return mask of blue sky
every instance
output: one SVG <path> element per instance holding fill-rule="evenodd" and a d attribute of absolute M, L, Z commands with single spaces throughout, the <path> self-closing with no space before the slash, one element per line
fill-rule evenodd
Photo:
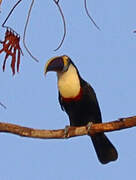
<path fill-rule="evenodd" d="M 62 37 L 63 27 L 60 15 L 53 1 L 49 0 L 43 1 L 36 0 L 34 4 L 27 32 L 26 39 L 27 44 L 33 53 L 41 62 L 37 63 L 27 54 L 21 43 L 24 55 L 21 60 L 20 73 L 13 77 L 10 68 L 10 57 L 8 60 L 5 72 L 2 72 L 2 65 L 4 56 L 0 54 L 0 81 L 1 85 L 0 92 L 0 101 L 6 105 L 7 109 L 0 108 L 1 122 L 7 122 L 35 128 L 48 129 L 58 129 L 63 128 L 69 124 L 67 115 L 61 111 L 58 101 L 58 95 L 56 83 L 56 73 L 49 73 L 45 78 L 43 72 L 46 61 L 51 57 L 65 54 L 71 57 L 71 58 L 77 66 L 83 78 L 89 82 L 95 89 L 100 106 L 104 122 L 115 120 L 119 118 L 136 115 L 136 100 L 135 96 L 136 88 L 136 78 L 135 74 L 136 64 L 136 36 L 133 32 L 136 28 L 136 1 L 122 1 L 116 0 L 112 1 L 104 0 L 87 1 L 89 10 L 96 22 L 100 27 L 102 31 L 98 31 L 90 21 L 85 13 L 83 0 L 78 0 L 60 1 L 65 16 L 67 28 L 67 34 L 62 47 L 57 51 L 52 51 L 56 48 Z M 117 161 L 106 165 L 101 165 L 98 161 L 91 142 L 87 136 L 74 138 L 66 140 L 45 140 L 24 138 L 9 134 L 1 133 L 0 136 L 1 147 L 0 180 L 22 180 L 26 179 L 41 180 L 49 179 L 58 180 L 68 179 L 79 180 L 108 180 L 122 179 L 126 180 L 135 178 L 136 147 L 135 140 L 136 139 L 135 128 L 108 133 L 106 133 L 118 150 L 119 157 Z M 30 1 L 26 1 L 22 1 L 9 20 L 7 24 L 22 35 Z M 2 23 L 15 1 L 3 0 L 0 22 Z M 3 39 L 5 30 L 1 29 L 0 38 Z"/>

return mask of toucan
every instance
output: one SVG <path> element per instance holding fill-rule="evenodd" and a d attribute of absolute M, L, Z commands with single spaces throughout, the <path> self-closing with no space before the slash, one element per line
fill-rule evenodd
<path fill-rule="evenodd" d="M 45 75 L 48 71 L 54 71 L 57 73 L 57 77 L 58 93 L 59 102 L 63 111 L 65 111 L 69 117 L 70 125 L 71 126 L 85 126 L 89 124 L 87 123 L 102 123 L 102 119 L 100 109 L 94 89 L 93 89 L 89 83 L 82 79 L 79 72 L 77 68 L 71 59 L 67 55 L 64 55 L 60 56 L 54 57 L 47 61 L 44 71 Z M 97 156 L 100 162 L 103 164 L 110 163 L 108 162 L 114 161 L 118 158 L 118 154 L 117 151 L 113 145 L 109 140 L 104 133 L 99 133 L 92 136 L 90 136 L 92 140 Z"/>

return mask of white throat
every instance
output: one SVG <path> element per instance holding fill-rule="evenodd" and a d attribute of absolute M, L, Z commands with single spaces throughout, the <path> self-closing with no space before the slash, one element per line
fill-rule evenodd
<path fill-rule="evenodd" d="M 58 79 L 58 88 L 60 92 L 61 96 L 63 96 L 65 98 L 73 98 L 77 96 L 79 94 L 80 90 L 80 83 L 76 68 L 71 64 L 70 65 L 67 71 L 65 72 L 59 73 L 59 72 L 57 73 Z"/>

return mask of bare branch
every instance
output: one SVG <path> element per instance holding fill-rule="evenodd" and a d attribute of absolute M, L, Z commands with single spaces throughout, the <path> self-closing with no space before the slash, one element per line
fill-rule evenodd
<path fill-rule="evenodd" d="M 13 7 L 10 11 L 8 15 L 4 21 L 2 25 L 2 27 L 9 28 L 8 26 L 5 26 L 5 24 L 14 10 L 22 0 L 19 0 Z M 1 0 L 0 3 L 2 2 Z M 10 27 L 10 29 L 11 29 L 11 28 Z"/>
<path fill-rule="evenodd" d="M 101 30 L 97 24 L 95 22 L 91 16 L 89 12 L 87 7 L 87 3 L 86 0 L 84 0 L 84 5 L 86 13 L 89 18 L 94 25 L 98 30 Z"/>
<path fill-rule="evenodd" d="M 0 107 L 1 105 L 4 109 L 8 109 L 7 108 L 4 104 L 0 102 Z"/>
<path fill-rule="evenodd" d="M 28 14 L 25 25 L 23 37 L 23 44 L 25 48 L 28 53 L 32 58 L 33 59 L 37 62 L 39 62 L 39 60 L 34 56 L 33 55 L 29 49 L 26 44 L 26 33 L 29 21 L 32 9 L 34 2 L 34 0 L 32 0 L 28 13 Z"/>
<path fill-rule="evenodd" d="M 102 132 L 107 132 L 119 130 L 129 128 L 136 126 L 136 116 L 133 117 L 123 118 L 122 118 L 116 121 L 108 122 L 109 123 L 104 123 L 92 124 L 90 130 L 89 128 L 89 131 L 87 126 L 77 127 L 69 127 L 68 132 L 68 134 L 67 138 L 73 137 L 75 136 L 92 135 Z M 50 130 L 36 129 L 25 127 L 13 124 L 0 122 L 0 132 L 2 132 L 14 134 L 25 137 L 35 138 L 48 139 L 65 138 L 65 129 L 54 130 Z"/>
<path fill-rule="evenodd" d="M 62 39 L 60 43 L 56 49 L 53 51 L 57 51 L 62 45 L 64 41 L 66 34 L 66 27 L 65 18 L 62 10 L 59 4 L 59 0 L 55 1 L 57 0 L 53 0 L 57 6 L 59 11 L 62 18 L 63 23 L 63 27 L 64 31 Z"/>

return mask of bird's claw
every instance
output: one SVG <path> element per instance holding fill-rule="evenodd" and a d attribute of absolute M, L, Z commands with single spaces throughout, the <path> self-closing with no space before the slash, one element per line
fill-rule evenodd
<path fill-rule="evenodd" d="M 89 122 L 86 127 L 87 127 L 87 132 L 89 135 L 89 132 L 93 123 L 91 122 Z"/>
<path fill-rule="evenodd" d="M 68 138 L 69 134 L 69 126 L 65 126 L 64 133 L 64 138 Z"/>

